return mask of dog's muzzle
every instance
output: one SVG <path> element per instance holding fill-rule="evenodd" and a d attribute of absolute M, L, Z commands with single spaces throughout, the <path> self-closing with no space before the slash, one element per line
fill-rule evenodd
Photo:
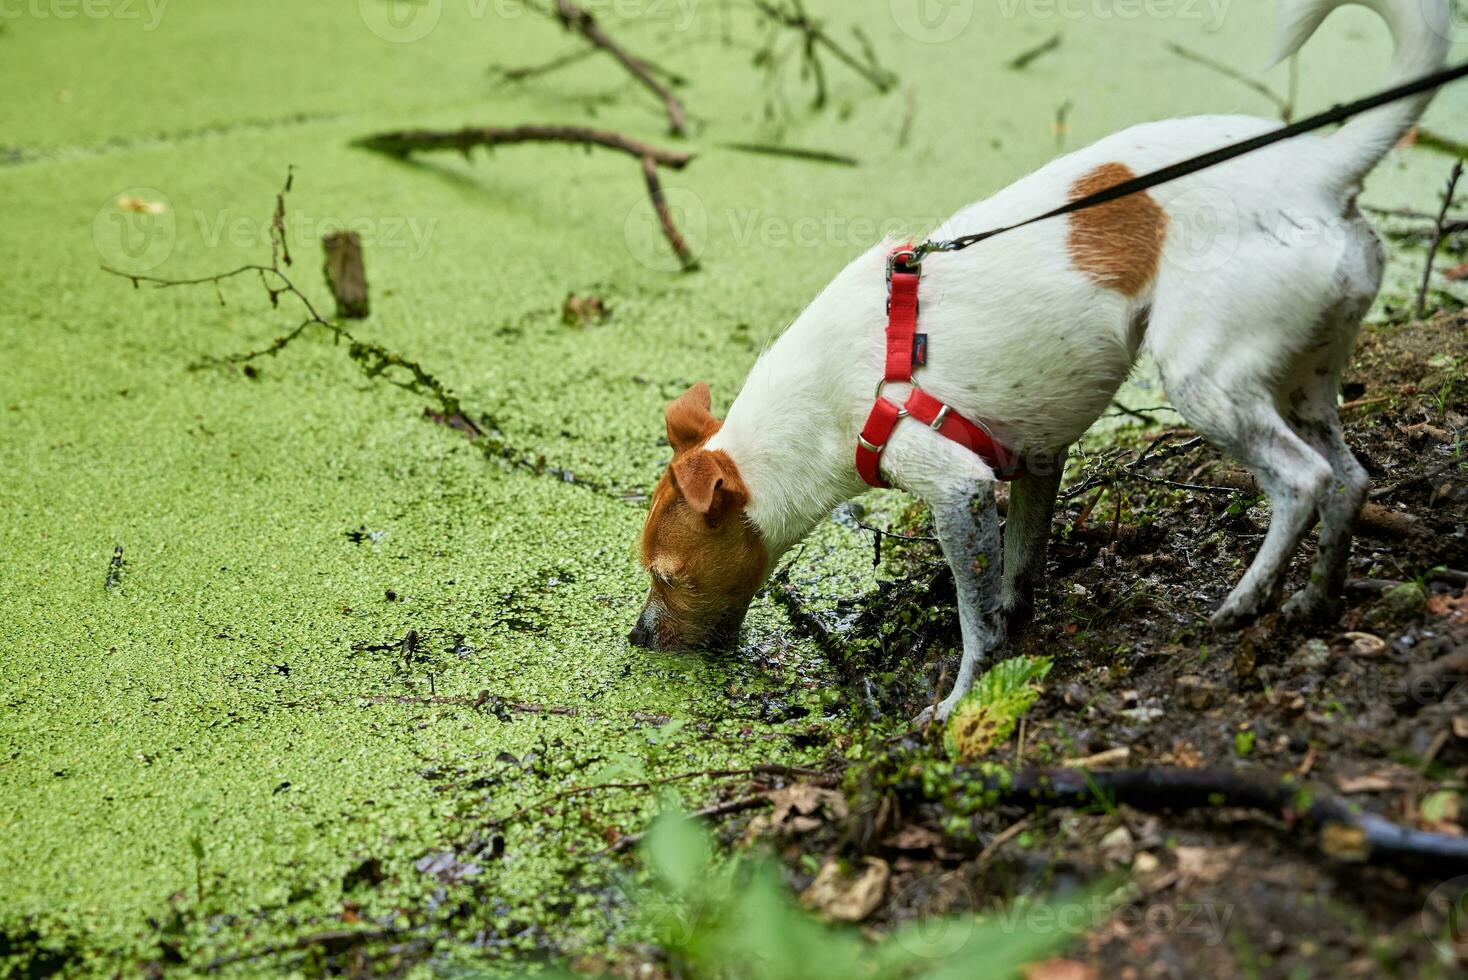
<path fill-rule="evenodd" d="M 655 620 L 652 610 L 648 608 L 644 608 L 628 636 L 628 642 L 633 646 L 644 649 L 654 649 L 655 633 Z"/>

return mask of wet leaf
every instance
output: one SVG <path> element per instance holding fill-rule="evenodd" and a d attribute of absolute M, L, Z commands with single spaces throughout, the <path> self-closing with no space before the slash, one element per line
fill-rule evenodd
<path fill-rule="evenodd" d="M 839 860 L 828 859 L 812 883 L 801 895 L 801 900 L 807 907 L 819 912 L 831 921 L 858 922 L 866 918 L 876 909 L 883 899 L 890 876 L 890 869 L 886 862 L 874 857 L 868 857 L 863 860 L 863 865 L 852 874 L 845 873 Z"/>
<path fill-rule="evenodd" d="M 945 745 L 951 757 L 960 760 L 969 760 L 985 754 L 1012 734 L 1020 718 L 1038 698 L 1041 692 L 1040 683 L 1050 671 L 1053 662 L 1046 658 L 1016 657 L 997 664 L 980 677 L 970 692 L 960 702 L 949 719 L 945 731 Z"/>

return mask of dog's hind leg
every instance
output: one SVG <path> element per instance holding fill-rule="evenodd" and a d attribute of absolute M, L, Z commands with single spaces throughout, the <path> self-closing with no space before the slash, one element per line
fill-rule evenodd
<path fill-rule="evenodd" d="M 1026 456 L 1027 475 L 1011 484 L 1004 534 L 1004 548 L 1002 602 L 1008 637 L 1014 637 L 1027 626 L 1033 616 L 1035 592 L 1044 582 L 1053 511 L 1069 448 L 1057 452 Z"/>
<path fill-rule="evenodd" d="M 1318 344 L 1298 363 L 1288 401 L 1288 418 L 1293 430 L 1330 464 L 1333 480 L 1320 505 L 1321 525 L 1317 553 L 1308 585 L 1287 602 L 1283 611 L 1292 618 L 1333 620 L 1338 618 L 1347 573 L 1353 527 L 1368 494 L 1370 478 L 1344 439 L 1337 408 L 1341 376 L 1350 358 L 1361 323 L 1380 286 L 1384 256 L 1377 233 L 1356 212 L 1344 227 L 1355 233 L 1354 246 L 1345 249 L 1334 281 L 1343 288 L 1337 304 L 1318 321 Z"/>
<path fill-rule="evenodd" d="M 1213 616 L 1211 622 L 1219 629 L 1237 628 L 1253 620 L 1276 597 L 1289 562 L 1312 524 L 1333 478 L 1333 471 L 1326 459 L 1296 434 L 1280 415 L 1272 394 L 1263 388 L 1221 387 L 1213 376 L 1193 372 L 1182 378 L 1168 377 L 1165 365 L 1164 376 L 1170 401 L 1195 429 L 1233 458 L 1250 469 L 1271 502 L 1272 514 L 1267 535 L 1247 573 Z"/>
<path fill-rule="evenodd" d="M 1333 478 L 1320 504 L 1321 527 L 1317 553 L 1308 585 L 1285 603 L 1284 612 L 1289 616 L 1304 619 L 1336 619 L 1340 611 L 1340 600 L 1347 574 L 1353 526 L 1369 492 L 1369 477 L 1346 442 L 1342 432 L 1337 409 L 1338 375 L 1327 368 L 1307 382 L 1295 396 L 1290 418 L 1291 427 L 1330 464 Z"/>

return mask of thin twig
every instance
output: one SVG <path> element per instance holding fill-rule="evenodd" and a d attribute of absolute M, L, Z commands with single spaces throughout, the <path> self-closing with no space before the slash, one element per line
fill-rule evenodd
<path fill-rule="evenodd" d="M 650 200 L 657 216 L 662 230 L 685 272 L 696 270 L 699 262 L 690 249 L 681 231 L 677 227 L 661 186 L 656 163 L 652 157 L 646 156 L 642 158 L 642 169 Z"/>
<path fill-rule="evenodd" d="M 819 61 L 818 50 L 823 48 L 854 71 L 880 92 L 886 93 L 896 85 L 896 78 L 876 62 L 869 45 L 864 47 L 868 60 L 863 62 L 830 37 L 819 24 L 810 18 L 798 0 L 792 0 L 792 8 L 787 10 L 765 0 L 747 0 L 750 4 L 773 24 L 794 30 L 801 35 L 802 49 L 806 64 L 817 84 L 816 106 L 825 105 L 826 94 L 824 70 Z"/>
<path fill-rule="evenodd" d="M 1180 44 L 1170 42 L 1167 46 L 1170 51 L 1179 57 L 1204 67 L 1233 81 L 1243 85 L 1267 99 L 1276 107 L 1283 121 L 1288 122 L 1293 114 L 1292 100 L 1280 96 L 1265 84 L 1233 67 L 1187 48 Z"/>
<path fill-rule="evenodd" d="M 676 223 L 664 197 L 657 171 L 659 164 L 677 170 L 686 166 L 693 158 L 692 154 L 658 148 L 623 134 L 574 126 L 527 125 L 513 128 L 471 127 L 455 131 L 409 130 L 376 134 L 356 141 L 356 145 L 402 158 L 419 151 L 457 150 L 466 154 L 475 146 L 492 146 L 537 142 L 554 142 L 607 148 L 631 155 L 639 160 L 652 204 L 663 232 L 685 272 L 697 269 L 698 263 Z"/>
<path fill-rule="evenodd" d="M 1403 490 L 1431 480 L 1455 467 L 1468 463 L 1468 459 L 1461 455 L 1455 456 L 1421 473 L 1404 479 L 1388 486 L 1373 490 L 1368 497 L 1373 500 L 1377 500 L 1392 496 Z"/>
<path fill-rule="evenodd" d="M 598 53 L 596 48 L 581 48 L 541 64 L 514 68 L 492 67 L 490 71 L 504 81 L 511 82 L 518 82 L 553 72 L 588 59 Z"/>
<path fill-rule="evenodd" d="M 647 62 L 630 54 L 600 28 L 594 16 L 568 0 L 556 0 L 555 16 L 567 30 L 578 33 L 595 47 L 607 52 L 643 85 L 663 102 L 673 135 L 687 136 L 686 113 L 679 99 L 651 71 Z"/>
<path fill-rule="evenodd" d="M 332 334 L 335 340 L 348 342 L 348 354 L 368 378 L 382 378 L 399 387 L 434 397 L 445 415 L 463 415 L 459 400 L 444 384 L 420 364 L 374 343 L 362 341 L 341 325 L 324 317 L 308 297 L 282 269 L 282 263 L 290 265 L 291 259 L 285 227 L 285 196 L 293 186 L 293 171 L 289 170 L 284 186 L 277 196 L 270 229 L 271 265 L 248 263 L 214 275 L 183 279 L 170 279 L 128 272 L 103 265 L 103 271 L 130 281 L 135 289 L 146 283 L 157 289 L 218 284 L 244 275 L 257 274 L 273 308 L 278 306 L 281 295 L 289 295 L 302 305 L 307 315 L 305 320 L 261 349 L 219 358 L 205 358 L 193 367 L 244 364 L 264 356 L 277 354 L 314 325 Z M 409 380 L 399 380 L 388 375 L 395 369 L 407 371 Z"/>
<path fill-rule="evenodd" d="M 380 133 L 357 140 L 354 145 L 395 156 L 407 156 L 415 152 L 451 150 L 467 153 L 474 148 L 537 142 L 555 142 L 607 148 L 625 153 L 638 159 L 651 158 L 660 165 L 682 170 L 693 158 L 693 154 L 659 148 L 620 133 L 577 126 L 543 125 L 526 125 L 516 127 L 468 127 L 455 131 L 407 130 Z"/>
<path fill-rule="evenodd" d="M 1436 254 L 1447 234 L 1447 214 L 1453 204 L 1456 188 L 1464 170 L 1464 161 L 1461 157 L 1455 164 L 1450 173 L 1442 198 L 1442 203 L 1434 224 L 1434 234 L 1428 247 L 1424 266 L 1423 277 L 1419 288 L 1416 305 L 1416 315 L 1419 320 L 1426 317 L 1426 301 Z"/>
<path fill-rule="evenodd" d="M 1039 58 L 1046 54 L 1054 51 L 1061 47 L 1064 35 L 1057 33 L 1042 43 L 1023 52 L 1008 63 L 1006 67 L 1012 71 L 1022 71 Z"/>
<path fill-rule="evenodd" d="M 780 157 L 852 167 L 860 166 L 860 161 L 853 157 L 828 151 L 784 146 L 776 144 L 756 143 L 725 143 L 725 148 L 747 153 Z"/>
<path fill-rule="evenodd" d="M 765 775 L 772 776 L 817 778 L 827 775 L 820 770 L 775 764 L 766 764 L 740 769 L 714 769 L 690 771 L 656 779 L 632 782 L 610 782 L 585 786 L 578 786 L 547 795 L 503 817 L 488 821 L 488 826 L 502 827 L 555 802 L 574 797 L 604 790 L 630 790 L 647 789 L 687 780 L 701 778 L 717 779 Z"/>
<path fill-rule="evenodd" d="M 710 819 L 771 805 L 771 798 L 765 794 L 756 795 L 714 804 L 693 812 L 690 816 L 695 818 Z M 638 845 L 647 836 L 645 831 L 621 836 L 611 845 L 592 856 L 602 856 L 624 852 Z"/>

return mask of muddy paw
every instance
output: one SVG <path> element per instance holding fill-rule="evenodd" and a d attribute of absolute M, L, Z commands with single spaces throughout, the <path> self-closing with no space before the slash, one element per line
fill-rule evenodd
<path fill-rule="evenodd" d="M 1294 622 L 1303 623 L 1333 623 L 1337 621 L 1344 610 L 1344 603 L 1338 599 L 1332 599 L 1308 587 L 1298 592 L 1284 604 L 1281 611 L 1286 618 Z"/>
<path fill-rule="evenodd" d="M 924 727 L 931 723 L 941 724 L 947 721 L 957 703 L 957 699 L 951 697 L 936 706 L 936 710 L 931 706 L 925 709 L 912 719 L 912 727 L 919 728 Z"/>
<path fill-rule="evenodd" d="M 1228 601 L 1210 617 L 1210 624 L 1214 630 L 1222 632 L 1234 631 L 1244 628 L 1254 621 L 1258 615 L 1258 610 L 1241 604 Z"/>

